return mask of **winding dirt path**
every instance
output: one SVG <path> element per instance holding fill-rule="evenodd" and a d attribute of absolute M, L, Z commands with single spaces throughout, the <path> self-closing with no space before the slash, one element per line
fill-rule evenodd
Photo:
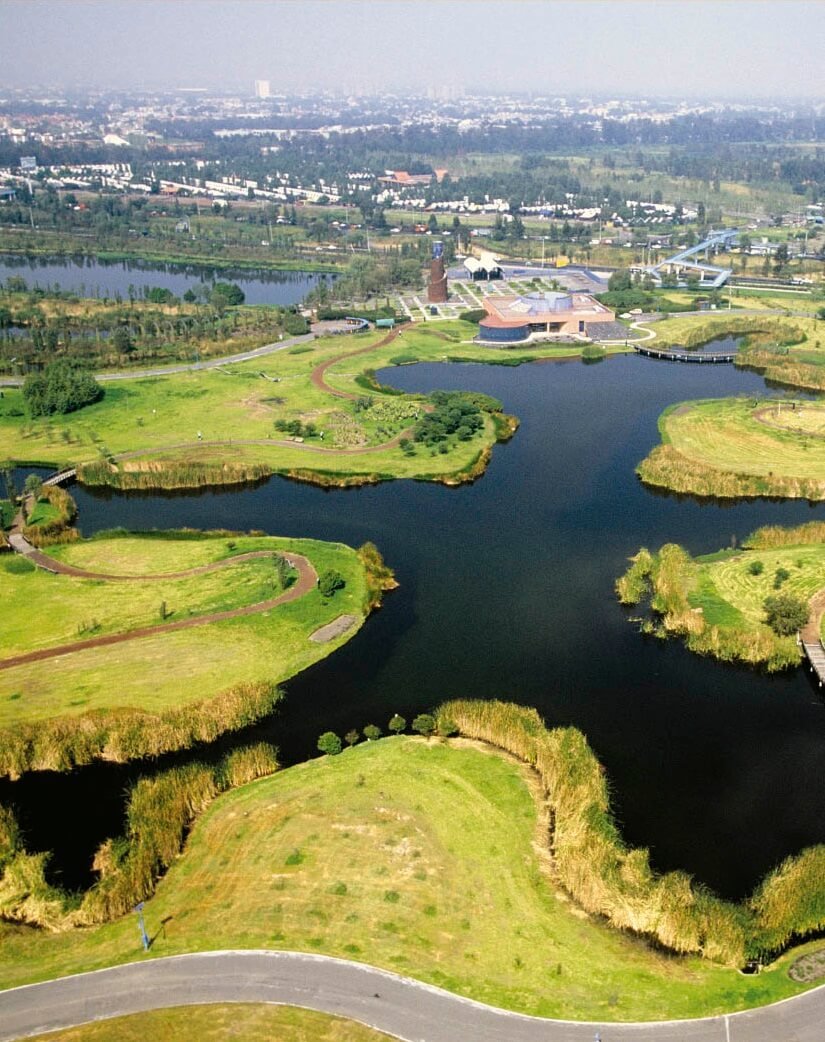
<path fill-rule="evenodd" d="M 124 633 L 106 635 L 43 649 L 0 660 L 0 670 L 94 648 L 114 645 L 137 639 L 200 626 L 215 622 L 258 614 L 298 599 L 314 588 L 317 582 L 317 573 L 308 559 L 298 554 L 290 553 L 288 559 L 298 573 L 298 579 L 288 590 L 274 598 L 243 607 L 141 628 Z M 15 549 L 35 564 L 50 571 L 73 577 L 100 579 L 108 581 L 141 581 L 182 578 L 202 574 L 223 568 L 242 560 L 273 556 L 273 551 L 256 551 L 181 572 L 139 576 L 110 575 L 75 568 L 56 560 L 26 544 L 30 550 L 20 549 L 21 536 L 13 536 Z"/>
<path fill-rule="evenodd" d="M 310 375 L 311 381 L 315 387 L 333 396 L 350 400 L 355 400 L 358 396 L 352 393 L 336 389 L 327 384 L 324 377 L 328 369 L 339 361 L 377 350 L 393 342 L 402 332 L 401 328 L 391 330 L 382 340 L 353 351 L 343 353 L 321 363 L 313 369 Z"/>

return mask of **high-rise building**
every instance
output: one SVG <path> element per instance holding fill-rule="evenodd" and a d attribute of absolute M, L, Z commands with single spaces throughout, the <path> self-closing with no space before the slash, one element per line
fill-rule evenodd
<path fill-rule="evenodd" d="M 255 80 L 255 96 L 260 99 L 265 99 L 270 97 L 270 80 Z"/>

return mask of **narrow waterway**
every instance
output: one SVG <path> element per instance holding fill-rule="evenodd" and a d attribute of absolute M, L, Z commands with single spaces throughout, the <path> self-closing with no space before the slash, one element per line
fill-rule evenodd
<path fill-rule="evenodd" d="M 84 534 L 118 525 L 140 529 L 184 526 L 238 528 L 378 545 L 402 585 L 349 644 L 287 685 L 288 699 L 278 716 L 230 742 L 266 736 L 279 745 L 287 762 L 312 755 L 318 733 L 385 723 L 395 710 L 408 718 L 448 697 L 503 698 L 536 706 L 550 724 L 575 724 L 585 732 L 608 772 L 619 822 L 629 842 L 649 846 L 657 869 L 684 868 L 726 896 L 740 897 L 781 858 L 825 837 L 825 791 L 820 782 L 825 753 L 825 713 L 822 699 L 802 669 L 775 678 L 693 656 L 679 644 L 643 637 L 614 598 L 613 583 L 637 548 L 676 540 L 695 553 L 714 551 L 766 523 L 793 524 L 825 517 L 825 506 L 798 502 L 705 502 L 653 493 L 638 482 L 633 468 L 658 440 L 656 420 L 666 404 L 690 398 L 769 393 L 761 377 L 726 366 L 684 365 L 622 355 L 591 366 L 577 361 L 510 367 L 423 364 L 386 371 L 379 377 L 407 390 L 474 389 L 498 396 L 523 423 L 512 443 L 496 447 L 488 473 L 473 485 L 455 489 L 417 482 L 396 482 L 356 490 L 328 491 L 276 478 L 255 489 L 168 495 L 96 493 L 74 488 Z M 102 765 L 59 777 L 46 775 L 0 785 L 0 800 L 17 803 L 32 846 L 52 847 L 67 883 L 85 882 L 94 841 L 118 828 L 123 790 L 135 770 Z"/>

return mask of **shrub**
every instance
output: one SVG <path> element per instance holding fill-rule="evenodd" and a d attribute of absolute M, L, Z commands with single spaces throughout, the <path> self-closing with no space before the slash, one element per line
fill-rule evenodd
<path fill-rule="evenodd" d="M 342 743 L 340 737 L 332 731 L 322 733 L 317 742 L 317 747 L 319 751 L 327 755 L 338 755 L 342 750 Z"/>
<path fill-rule="evenodd" d="M 756 576 L 761 575 L 764 570 L 764 565 L 762 561 L 754 560 L 748 566 L 749 575 Z"/>
<path fill-rule="evenodd" d="M 485 317 L 487 313 L 485 309 L 482 308 L 478 309 L 473 309 L 463 312 L 459 316 L 460 320 L 471 323 L 477 324 Z"/>
<path fill-rule="evenodd" d="M 788 570 L 783 567 L 778 567 L 774 575 L 773 587 L 778 590 L 790 576 Z"/>
<path fill-rule="evenodd" d="M 786 593 L 767 597 L 764 602 L 767 623 L 779 636 L 789 636 L 800 630 L 809 620 L 809 608 L 806 602 L 793 594 Z"/>
<path fill-rule="evenodd" d="M 335 592 L 345 586 L 345 581 L 342 575 L 338 572 L 329 568 L 319 576 L 318 583 L 318 587 L 322 595 L 327 598 L 334 596 Z"/>
<path fill-rule="evenodd" d="M 381 729 L 372 723 L 363 728 L 363 734 L 368 741 L 374 741 L 381 737 Z"/>

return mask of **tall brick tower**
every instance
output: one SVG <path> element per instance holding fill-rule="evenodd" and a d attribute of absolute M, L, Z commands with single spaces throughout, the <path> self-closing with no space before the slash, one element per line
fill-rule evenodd
<path fill-rule="evenodd" d="M 433 243 L 432 257 L 430 267 L 430 277 L 427 289 L 427 295 L 429 303 L 444 303 L 448 300 L 447 285 L 447 278 L 444 265 L 443 254 L 443 242 L 437 241 Z"/>

